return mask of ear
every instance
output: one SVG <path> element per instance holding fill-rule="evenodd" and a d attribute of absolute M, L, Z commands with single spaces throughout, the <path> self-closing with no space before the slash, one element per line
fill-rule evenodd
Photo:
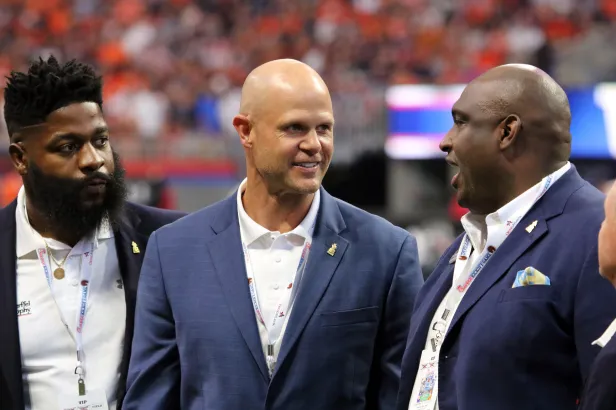
<path fill-rule="evenodd" d="M 28 170 L 28 159 L 26 151 L 22 142 L 18 142 L 16 143 L 12 143 L 9 147 L 9 152 L 12 164 L 19 174 L 22 176 L 26 175 Z"/>
<path fill-rule="evenodd" d="M 522 127 L 522 122 L 519 116 L 515 114 L 511 114 L 502 121 L 499 126 L 500 138 L 499 145 L 502 151 L 512 146 L 516 141 L 521 131 Z"/>
<path fill-rule="evenodd" d="M 246 115 L 238 114 L 233 119 L 233 125 L 237 132 L 240 138 L 241 144 L 246 148 L 251 148 L 253 143 L 251 134 L 252 128 L 252 123 Z"/>

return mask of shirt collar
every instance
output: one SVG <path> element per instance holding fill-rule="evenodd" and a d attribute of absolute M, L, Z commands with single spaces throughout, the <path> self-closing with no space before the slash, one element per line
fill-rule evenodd
<path fill-rule="evenodd" d="M 616 320 L 614 320 L 600 338 L 591 343 L 593 344 L 591 345 L 598 345 L 603 348 L 612 338 L 616 332 Z"/>
<path fill-rule="evenodd" d="M 23 185 L 19 191 L 17 198 L 16 221 L 17 234 L 16 243 L 16 248 L 17 258 L 22 258 L 36 251 L 38 248 L 45 247 L 45 241 L 41 235 L 32 227 L 29 221 L 26 208 L 26 194 Z M 113 231 L 107 218 L 105 218 L 98 227 L 94 236 L 95 244 L 97 248 L 100 240 L 109 239 L 114 237 Z M 47 242 L 51 248 L 61 250 L 70 250 L 71 246 L 55 240 L 48 239 Z"/>
<path fill-rule="evenodd" d="M 273 234 L 279 234 L 279 232 L 270 231 L 253 220 L 246 212 L 243 206 L 242 197 L 248 179 L 244 179 L 240 185 L 237 192 L 237 202 L 238 216 L 242 240 L 248 247 L 263 236 Z M 289 235 L 296 235 L 306 240 L 312 238 L 312 233 L 320 205 L 320 190 L 316 190 L 310 209 L 307 214 L 300 224 L 294 229 L 287 234 Z"/>
<path fill-rule="evenodd" d="M 496 211 L 485 216 L 481 215 L 475 215 L 469 212 L 461 218 L 462 225 L 469 238 L 474 249 L 479 250 L 483 250 L 484 243 L 487 239 L 487 232 L 489 227 L 494 227 L 506 223 L 515 213 L 519 209 L 531 203 L 534 199 L 534 195 L 535 189 L 543 182 L 541 181 Z M 572 167 L 569 161 L 562 167 L 551 174 L 553 180 L 550 187 Z"/>

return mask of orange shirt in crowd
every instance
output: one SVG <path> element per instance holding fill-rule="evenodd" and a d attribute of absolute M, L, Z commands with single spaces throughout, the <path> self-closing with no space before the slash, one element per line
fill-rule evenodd
<path fill-rule="evenodd" d="M 22 181 L 21 177 L 17 174 L 13 172 L 9 172 L 3 175 L 0 175 L 0 207 L 4 207 L 10 204 L 17 196 L 20 189 L 22 185 Z"/>

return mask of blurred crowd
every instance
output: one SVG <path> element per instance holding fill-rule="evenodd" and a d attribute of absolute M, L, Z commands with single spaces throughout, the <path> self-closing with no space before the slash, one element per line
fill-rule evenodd
<path fill-rule="evenodd" d="M 616 79 L 616 50 L 609 44 L 616 35 L 616 1 L 609 0 L 174 0 L 0 0 L 0 73 L 4 75 L 12 68 L 23 70 L 30 59 L 52 53 L 62 60 L 75 58 L 94 64 L 105 77 L 106 118 L 133 153 L 147 154 L 157 140 L 178 141 L 174 149 L 201 156 L 222 156 L 228 148 L 219 138 L 230 132 L 227 120 L 237 108 L 237 89 L 251 69 L 269 60 L 285 57 L 300 59 L 320 72 L 335 95 L 361 97 L 361 106 L 347 104 L 348 122 L 374 121 L 382 110 L 381 87 L 394 83 L 464 83 L 492 66 L 512 61 L 527 62 L 540 66 L 564 83 L 575 84 Z"/>
<path fill-rule="evenodd" d="M 352 160 L 358 153 L 371 149 L 382 150 L 387 124 L 384 90 L 389 84 L 416 83 L 464 83 L 493 66 L 509 62 L 526 62 L 539 66 L 565 85 L 591 84 L 602 81 L 616 81 L 616 47 L 611 46 L 616 35 L 616 0 L 0 0 L 0 82 L 11 69 L 24 70 L 31 59 L 53 54 L 63 61 L 74 58 L 95 65 L 105 79 L 105 115 L 113 130 L 114 146 L 126 157 L 170 156 L 183 158 L 242 157 L 230 120 L 239 106 L 239 88 L 251 69 L 269 60 L 290 57 L 306 62 L 321 74 L 332 91 L 336 116 L 336 161 Z M 417 236 L 424 269 L 427 273 L 461 228 L 441 219 L 408 227 Z M 21 183 L 16 175 L 7 174 L 0 184 L 0 203 L 10 203 Z M 0 149 L 7 146 L 6 129 L 0 115 Z M 458 221 L 464 210 L 450 209 L 449 221 Z"/>

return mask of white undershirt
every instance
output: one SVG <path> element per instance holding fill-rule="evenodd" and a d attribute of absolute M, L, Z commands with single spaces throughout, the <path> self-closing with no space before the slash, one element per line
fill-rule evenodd
<path fill-rule="evenodd" d="M 65 279 L 53 279 L 53 297 L 36 253 L 36 249 L 45 247 L 45 240 L 31 226 L 27 217 L 25 192 L 23 186 L 18 194 L 16 215 L 17 231 L 17 309 L 22 362 L 22 373 L 26 410 L 48 410 L 58 408 L 58 394 L 77 395 L 77 377 L 74 373 L 76 365 L 76 349 L 75 342 L 62 322 L 60 311 L 74 337 L 76 329 L 76 318 L 81 298 L 79 282 L 82 258 L 78 255 L 69 257 L 64 265 Z M 83 335 L 86 377 L 85 382 L 87 390 L 102 389 L 106 394 L 110 410 L 116 410 L 116 396 L 124 345 L 126 310 L 124 291 L 120 273 L 113 232 L 108 223 L 102 223 L 93 238 L 95 242 L 94 262 Z M 69 245 L 50 239 L 46 239 L 55 259 L 60 263 L 71 250 Z M 57 267 L 56 263 L 50 258 L 52 272 Z"/>
<path fill-rule="evenodd" d="M 314 198 L 308 213 L 302 222 L 290 232 L 282 234 L 277 231 L 270 231 L 259 224 L 249 217 L 243 207 L 242 196 L 246 186 L 246 179 L 244 179 L 237 192 L 237 204 L 241 238 L 249 252 L 260 308 L 263 313 L 265 323 L 270 324 L 280 299 L 296 272 L 304 245 L 306 240 L 312 241 L 310 230 L 317 216 L 320 204 L 320 192 L 316 191 Z M 257 322 L 264 355 L 267 355 L 267 349 L 269 342 L 267 328 L 254 316 Z M 278 354 L 291 310 L 286 313 L 287 319 L 283 326 L 281 334 L 274 346 L 276 357 Z"/>
<path fill-rule="evenodd" d="M 486 216 L 468 213 L 461 218 L 461 222 L 465 231 L 469 238 L 473 250 L 468 259 L 463 270 L 455 270 L 452 286 L 436 310 L 431 323 L 431 327 L 440 318 L 444 316 L 448 299 L 457 301 L 452 309 L 449 305 L 447 327 L 440 332 L 428 332 L 424 349 L 433 351 L 432 343 L 433 333 L 439 338 L 437 356 L 442 344 L 449 325 L 460 303 L 464 296 L 456 298 L 452 297 L 457 291 L 453 285 L 457 282 L 459 278 L 469 274 L 470 270 L 475 268 L 488 240 L 500 229 L 505 230 L 505 225 L 518 210 L 531 208 L 536 198 L 536 190 L 540 188 L 541 182 L 535 185 L 496 211 Z M 551 186 L 570 169 L 571 165 L 568 161 L 564 166 L 551 174 Z M 415 384 L 421 383 L 420 377 L 415 377 Z M 439 409 L 437 400 L 435 410 Z M 410 409 L 413 400 L 411 397 Z M 520 219 L 525 215 L 519 215 Z M 524 229 L 523 226 L 517 229 Z"/>

